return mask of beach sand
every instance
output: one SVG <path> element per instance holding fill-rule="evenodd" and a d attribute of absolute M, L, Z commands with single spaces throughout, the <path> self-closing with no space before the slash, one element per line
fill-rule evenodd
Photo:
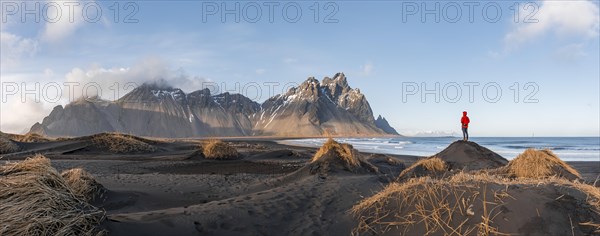
<path fill-rule="evenodd" d="M 41 143 L 22 143 L 23 152 L 4 155 L 0 162 L 22 160 L 34 153 L 42 153 L 52 160 L 52 165 L 60 171 L 80 167 L 92 174 L 108 191 L 92 204 L 106 210 L 107 219 L 101 226 L 113 235 L 350 235 L 359 222 L 349 211 L 357 203 L 379 192 L 396 179 L 402 170 L 416 162 L 420 157 L 412 156 L 372 154 L 362 153 L 363 157 L 376 167 L 379 173 L 355 173 L 336 171 L 315 175 L 307 165 L 318 149 L 312 148 L 287 146 L 268 140 L 231 140 L 232 145 L 241 153 L 241 158 L 230 160 L 205 160 L 198 150 L 199 141 L 189 140 L 168 141 L 152 143 L 159 151 L 122 154 L 104 152 L 80 140 L 69 140 Z M 569 164 L 579 171 L 586 182 L 593 183 L 600 175 L 600 162 L 570 162 Z"/>

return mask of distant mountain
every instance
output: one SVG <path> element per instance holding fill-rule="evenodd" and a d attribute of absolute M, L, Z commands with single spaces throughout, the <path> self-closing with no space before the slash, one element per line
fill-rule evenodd
<path fill-rule="evenodd" d="M 385 132 L 389 134 L 399 135 L 397 131 L 392 127 L 389 124 L 387 120 L 380 115 L 379 115 L 375 121 L 374 122 L 376 126 Z"/>
<path fill-rule="evenodd" d="M 58 106 L 40 123 L 33 125 L 30 131 L 51 136 L 78 136 L 104 132 L 121 132 L 144 136 L 165 137 L 237 136 L 302 136 L 343 135 L 352 136 L 397 134 L 381 116 L 375 120 L 367 98 L 357 89 L 351 89 L 343 73 L 338 73 L 332 78 L 325 77 L 322 82 L 310 77 L 298 87 L 291 88 L 287 93 L 274 96 L 260 104 L 240 94 L 224 93 L 212 96 L 208 89 L 200 90 L 187 94 L 180 89 L 152 84 L 145 84 L 135 89 L 116 101 L 108 101 L 97 98 L 83 99 L 72 102 L 64 107 Z"/>
<path fill-rule="evenodd" d="M 408 136 L 417 137 L 457 137 L 460 135 L 456 132 L 440 131 L 417 131 L 419 132 L 407 133 L 402 133 Z"/>

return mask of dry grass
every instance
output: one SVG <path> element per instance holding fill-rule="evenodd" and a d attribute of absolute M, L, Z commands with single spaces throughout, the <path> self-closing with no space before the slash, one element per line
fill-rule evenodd
<path fill-rule="evenodd" d="M 525 178 L 545 178 L 553 176 L 566 177 L 570 179 L 581 178 L 581 175 L 576 170 L 566 163 L 558 158 L 551 150 L 542 150 L 528 149 L 514 159 L 504 168 L 509 177 Z"/>
<path fill-rule="evenodd" d="M 500 214 L 500 209 L 508 199 L 516 200 L 507 192 L 513 186 L 517 186 L 522 189 L 555 187 L 566 193 L 577 191 L 584 193 L 586 197 L 585 201 L 590 205 L 590 210 L 596 214 L 600 214 L 600 188 L 583 183 L 570 181 L 562 178 L 554 177 L 543 179 L 517 179 L 491 175 L 485 172 L 474 174 L 460 172 L 450 177 L 443 179 L 433 179 L 429 177 L 414 178 L 402 183 L 393 183 L 377 194 L 360 202 L 352 208 L 351 212 L 358 218 L 359 224 L 353 231 L 353 235 L 376 234 L 382 234 L 391 230 L 399 230 L 405 235 L 417 234 L 428 235 L 432 234 L 455 235 L 504 235 L 494 223 L 494 219 Z M 595 233 L 600 233 L 600 222 L 579 222 L 579 226 L 592 227 Z M 473 212 L 474 207 L 479 210 Z"/>
<path fill-rule="evenodd" d="M 116 153 L 133 153 L 148 152 L 152 152 L 156 151 L 156 148 L 141 139 L 134 136 L 118 133 L 104 133 L 91 136 L 91 140 L 96 147 Z"/>
<path fill-rule="evenodd" d="M 76 168 L 63 171 L 61 175 L 72 190 L 75 195 L 82 199 L 85 199 L 86 201 L 90 201 L 98 197 L 105 192 L 104 187 L 100 184 L 86 171 L 80 168 Z"/>
<path fill-rule="evenodd" d="M 240 156 L 239 155 L 238 151 L 232 146 L 220 140 L 212 139 L 205 142 L 202 147 L 204 157 L 210 159 L 234 159 Z"/>
<path fill-rule="evenodd" d="M 5 154 L 17 152 L 20 150 L 20 147 L 11 140 L 9 138 L 2 136 L 0 136 L 0 154 Z"/>
<path fill-rule="evenodd" d="M 36 142 L 47 142 L 52 140 L 39 134 L 33 133 L 28 133 L 24 135 L 12 135 L 12 139 L 19 142 L 25 142 L 29 143 Z"/>
<path fill-rule="evenodd" d="M 401 231 L 405 235 L 421 234 L 426 235 L 470 235 L 479 232 L 487 232 L 499 234 L 498 230 L 489 224 L 490 218 L 494 217 L 494 213 L 479 214 L 480 222 L 476 224 L 468 223 L 470 216 L 477 219 L 472 209 L 474 204 L 482 204 L 485 208 L 489 203 L 481 196 L 489 194 L 481 191 L 482 186 L 457 185 L 427 177 L 411 179 L 404 183 L 392 183 L 379 193 L 374 196 L 364 200 L 352 208 L 352 213 L 359 218 L 359 226 L 353 230 L 353 235 L 362 235 L 366 233 L 377 235 L 396 229 Z"/>
<path fill-rule="evenodd" d="M 0 167 L 0 235 L 100 235 L 106 233 L 96 228 L 103 220 L 105 215 L 104 211 L 97 209 L 75 194 L 73 189 L 69 186 L 63 178 L 50 164 L 50 160 L 41 155 L 37 155 L 24 161 L 8 163 Z"/>
<path fill-rule="evenodd" d="M 335 173 L 339 170 L 347 171 L 355 173 L 379 173 L 378 168 L 364 159 L 360 153 L 351 145 L 337 142 L 331 138 L 329 138 L 314 155 L 308 166 L 311 174 L 318 174 L 322 178 L 326 178 L 331 173 Z"/>
<path fill-rule="evenodd" d="M 418 177 L 423 176 L 428 174 L 426 173 L 438 173 L 446 171 L 448 167 L 445 161 L 438 157 L 434 156 L 434 157 L 427 158 L 419 160 L 408 168 L 404 170 L 400 173 L 399 178 L 410 177 Z"/>
<path fill-rule="evenodd" d="M 335 156 L 350 166 L 356 167 L 360 165 L 360 162 L 352 146 L 348 144 L 343 144 L 339 143 L 333 139 L 329 138 L 316 153 L 313 157 L 311 162 L 316 162 L 331 155 Z"/>

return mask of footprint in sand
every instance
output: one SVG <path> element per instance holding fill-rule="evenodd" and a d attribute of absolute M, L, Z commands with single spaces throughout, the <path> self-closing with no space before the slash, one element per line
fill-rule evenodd
<path fill-rule="evenodd" d="M 204 228 L 203 228 L 201 223 L 196 221 L 194 221 L 194 226 L 196 230 L 197 231 L 201 233 L 204 231 Z"/>

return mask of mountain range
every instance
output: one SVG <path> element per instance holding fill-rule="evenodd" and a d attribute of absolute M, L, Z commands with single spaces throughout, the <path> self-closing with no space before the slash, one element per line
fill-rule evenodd
<path fill-rule="evenodd" d="M 212 96 L 210 89 L 199 90 L 187 94 L 180 89 L 156 84 L 144 84 L 136 88 L 116 101 L 107 101 L 97 97 L 76 100 L 65 106 L 56 106 L 48 116 L 31 127 L 30 132 L 53 136 L 79 136 L 105 132 L 120 132 L 143 136 L 179 138 L 184 137 L 233 136 L 284 136 L 288 137 L 337 136 L 362 136 L 399 135 L 382 116 L 375 119 L 366 97 L 357 88 L 353 89 L 348 84 L 346 76 L 342 73 L 338 73 L 332 78 L 326 77 L 320 82 L 312 76 L 297 87 L 290 88 L 285 94 L 275 95 L 260 104 L 240 94 L 223 93 Z"/>

